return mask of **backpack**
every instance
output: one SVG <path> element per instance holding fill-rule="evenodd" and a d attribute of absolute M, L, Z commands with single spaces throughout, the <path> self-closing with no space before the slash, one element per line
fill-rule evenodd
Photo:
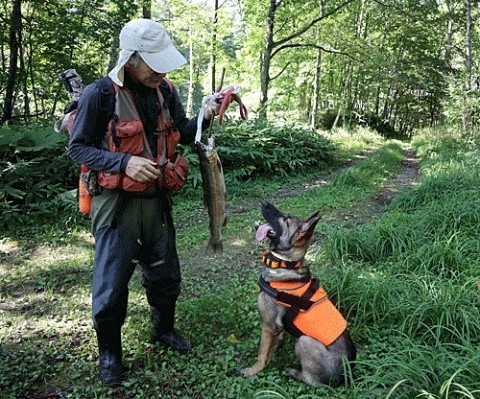
<path fill-rule="evenodd" d="M 83 92 L 84 88 L 81 77 L 78 74 L 75 69 L 69 69 L 60 73 L 60 77 L 65 87 L 70 94 L 73 100 L 65 107 L 63 116 L 55 122 L 54 129 L 58 132 L 71 134 L 73 127 L 79 99 Z M 104 117 L 104 121 L 98 124 L 98 130 L 95 135 L 95 146 L 99 145 L 110 120 L 114 118 L 115 102 L 115 93 L 111 79 L 107 77 L 103 77 L 96 81 L 101 94 L 100 101 L 100 115 Z M 96 181 L 96 174 L 91 171 L 87 166 L 81 164 L 80 168 L 78 184 L 78 201 L 79 211 L 84 214 L 90 214 L 92 196 L 98 195 L 100 190 Z"/>
<path fill-rule="evenodd" d="M 73 100 L 65 107 L 63 116 L 55 122 L 54 129 L 58 132 L 70 134 L 72 130 L 79 98 L 83 92 L 84 87 L 81 78 L 78 74 L 75 69 L 68 69 L 60 74 L 64 86 L 71 95 Z M 100 115 L 106 116 L 102 124 L 98 124 L 99 128 L 95 135 L 97 139 L 95 145 L 99 145 L 110 120 L 114 120 L 115 102 L 115 91 L 112 80 L 108 76 L 98 79 L 96 82 L 101 94 L 100 103 Z M 163 96 L 166 100 L 173 92 L 173 85 L 169 80 L 165 79 L 160 83 L 160 89 Z"/>

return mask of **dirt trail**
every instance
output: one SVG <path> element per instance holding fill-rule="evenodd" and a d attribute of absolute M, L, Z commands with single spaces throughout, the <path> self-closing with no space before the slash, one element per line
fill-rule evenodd
<path fill-rule="evenodd" d="M 399 173 L 384 183 L 379 191 L 368 201 L 358 205 L 349 206 L 334 214 L 323 218 L 323 221 L 333 224 L 340 224 L 352 226 L 368 222 L 381 215 L 385 208 L 394 198 L 418 182 L 419 162 L 412 150 L 406 146 L 404 152 L 404 158 L 402 162 L 402 167 Z M 229 262 L 238 263 L 239 266 L 252 265 L 257 261 L 259 251 L 264 248 L 253 240 L 253 230 L 251 237 L 238 237 L 224 241 L 225 251 L 223 255 L 217 256 L 206 256 L 202 247 L 195 251 L 180 255 L 182 266 L 191 270 L 196 268 L 199 273 L 204 272 L 210 268 L 213 264 Z M 365 158 L 375 150 L 365 151 L 365 152 L 338 168 L 306 184 L 286 187 L 275 192 L 268 200 L 275 202 L 282 199 L 299 196 L 307 190 L 325 185 L 339 173 Z M 0 241 L 0 262 L 4 261 L 10 264 L 22 263 L 26 257 L 30 258 L 40 256 L 38 251 L 51 251 L 49 248 L 38 248 L 34 251 L 30 248 L 20 248 L 16 242 Z M 249 211 L 259 206 L 259 199 L 251 200 L 246 199 L 242 204 L 227 207 L 227 214 L 238 215 Z M 190 223 L 206 222 L 208 215 L 204 212 L 199 220 L 190 221 Z M 89 237 L 89 244 L 94 243 Z"/>
<path fill-rule="evenodd" d="M 371 220 L 380 216 L 388 205 L 398 196 L 405 191 L 411 188 L 418 183 L 419 171 L 419 159 L 409 146 L 404 146 L 404 157 L 401 162 L 402 167 L 398 173 L 384 183 L 371 200 L 359 207 L 352 208 L 343 216 L 349 220 L 349 225 L 361 224 Z"/>
<path fill-rule="evenodd" d="M 353 205 L 340 214 L 336 213 L 335 216 L 328 218 L 329 222 L 334 223 L 344 220 L 348 220 L 350 225 L 365 223 L 373 218 L 378 217 L 393 200 L 396 197 L 416 184 L 418 180 L 419 170 L 419 160 L 409 146 L 404 146 L 404 156 L 401 162 L 402 167 L 398 173 L 384 183 L 376 194 L 372 197 L 370 201 L 363 203 L 359 206 Z M 303 191 L 324 186 L 337 175 L 343 171 L 351 167 L 356 163 L 366 158 L 374 151 L 370 150 L 357 156 L 351 161 L 332 172 L 301 186 L 293 186 L 279 190 L 272 196 L 276 200 L 302 195 Z"/>
<path fill-rule="evenodd" d="M 409 146 L 405 146 L 401 169 L 396 175 L 385 182 L 379 190 L 369 201 L 347 207 L 339 213 L 322 219 L 322 220 L 332 224 L 340 224 L 351 226 L 373 221 L 372 219 L 378 218 L 395 197 L 407 190 L 417 183 L 419 172 L 419 160 Z M 182 266 L 191 270 L 190 265 L 199 271 L 209 274 L 208 269 L 213 264 L 219 263 L 232 262 L 243 268 L 247 265 L 247 269 L 255 267 L 255 263 L 258 258 L 260 245 L 252 239 L 244 238 L 245 242 L 241 245 L 237 244 L 240 238 L 236 236 L 235 240 L 225 240 L 224 244 L 225 250 L 224 254 L 219 256 L 207 255 L 201 250 L 197 253 L 190 253 L 186 256 L 181 256 Z M 339 168 L 308 183 L 297 186 L 292 186 L 278 190 L 268 200 L 276 201 L 291 197 L 299 196 L 307 190 L 325 185 L 339 173 L 365 158 L 375 150 L 367 151 Z M 232 206 L 227 209 L 228 214 L 241 214 L 259 205 L 257 201 L 251 203 L 247 201 L 238 206 Z M 317 235 L 312 244 L 321 240 Z"/>

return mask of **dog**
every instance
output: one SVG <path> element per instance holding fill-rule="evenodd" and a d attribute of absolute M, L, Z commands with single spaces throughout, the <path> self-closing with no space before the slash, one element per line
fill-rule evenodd
<path fill-rule="evenodd" d="M 259 282 L 260 288 L 257 304 L 260 315 L 262 328 L 257 361 L 250 367 L 241 370 L 241 375 L 245 377 L 253 376 L 265 368 L 274 352 L 281 345 L 286 330 L 297 337 L 295 345 L 295 354 L 301 365 L 301 370 L 290 368 L 286 370 L 295 378 L 313 387 L 325 385 L 337 386 L 345 382 L 344 361 L 353 362 L 356 357 L 356 349 L 347 328 L 347 322 L 327 297 L 325 292 L 312 277 L 308 268 L 304 264 L 304 259 L 309 243 L 320 217 L 318 211 L 304 220 L 283 213 L 267 201 L 262 201 L 261 211 L 266 223 L 255 222 L 256 239 L 261 242 L 266 238 L 270 239 L 269 250 L 261 254 L 264 265 Z M 311 321 L 310 312 L 314 313 Z"/>

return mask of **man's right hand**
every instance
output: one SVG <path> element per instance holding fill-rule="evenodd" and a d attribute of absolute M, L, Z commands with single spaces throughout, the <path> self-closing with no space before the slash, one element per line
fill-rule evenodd
<path fill-rule="evenodd" d="M 125 171 L 126 175 L 136 181 L 143 183 L 147 183 L 151 181 L 155 180 L 159 177 L 161 173 L 158 167 L 158 164 L 153 161 L 149 159 L 137 156 L 131 156 L 131 157 L 127 164 Z"/>

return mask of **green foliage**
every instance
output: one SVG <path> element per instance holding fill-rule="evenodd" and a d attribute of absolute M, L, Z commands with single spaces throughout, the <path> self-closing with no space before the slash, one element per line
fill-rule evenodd
<path fill-rule="evenodd" d="M 340 187 L 359 188 L 364 189 L 370 185 L 374 187 L 394 170 L 398 169 L 400 160 L 404 155 L 399 149 L 401 148 L 398 142 L 390 142 L 379 150 L 372 156 L 367 159 L 335 177 L 332 183 L 333 187 Z"/>
<path fill-rule="evenodd" d="M 323 134 L 297 125 L 274 123 L 259 119 L 253 119 L 246 122 L 237 122 L 232 120 L 218 131 L 214 133 L 217 151 L 221 159 L 226 178 L 239 182 L 248 180 L 255 177 L 273 174 L 277 176 L 287 176 L 301 174 L 313 168 L 321 169 L 334 161 L 335 147 L 331 141 Z M 191 153 L 187 151 L 187 157 L 192 165 L 197 166 L 198 162 Z M 191 177 L 194 187 L 199 181 L 199 175 L 194 173 Z"/>
<path fill-rule="evenodd" d="M 240 83 L 250 109 L 256 109 L 260 96 L 260 73 L 263 60 L 267 20 L 273 21 L 273 50 L 268 78 L 268 107 L 272 114 L 288 114 L 289 119 L 308 120 L 312 115 L 313 93 L 318 72 L 319 109 L 328 116 L 340 114 L 344 121 L 351 120 L 350 113 L 355 111 L 369 125 L 391 138 L 395 132 L 408 136 L 416 127 L 446 122 L 458 124 L 468 131 L 475 131 L 478 121 L 478 100 L 474 67 L 478 62 L 478 35 L 472 34 L 472 70 L 467 73 L 464 47 L 466 35 L 463 8 L 447 2 L 424 2 L 403 1 L 397 4 L 386 2 L 363 2 L 321 3 L 325 17 L 319 21 L 319 2 L 312 0 L 304 1 L 300 8 L 296 0 L 288 0 L 276 3 L 245 0 L 241 2 L 229 1 L 217 11 L 215 23 L 211 23 L 213 11 L 211 1 L 151 1 L 152 19 L 160 21 L 168 30 L 176 46 L 191 62 L 191 68 L 181 68 L 171 73 L 183 99 L 192 94 L 188 114 L 197 109 L 202 95 L 211 91 L 211 56 L 215 58 L 217 76 L 222 67 L 227 67 L 226 83 Z M 55 0 L 44 2 L 27 0 L 22 3 L 19 54 L 28 54 L 14 71 L 16 80 L 11 98 L 2 99 L 2 104 L 12 101 L 14 118 L 29 121 L 54 115 L 68 102 L 68 95 L 61 86 L 58 73 L 67 68 L 75 67 L 86 83 L 106 74 L 117 60 L 118 32 L 127 20 L 142 15 L 142 5 L 138 2 Z M 11 2 L 2 2 L 1 6 L 0 41 L 5 53 L 4 65 L 8 66 L 12 52 L 9 41 Z M 4 67 L 0 72 L 1 87 L 6 87 L 9 80 L 9 68 Z M 472 20 L 478 19 L 479 8 L 473 7 Z M 269 5 L 275 6 L 269 16 Z"/>
<path fill-rule="evenodd" d="M 21 224 L 25 225 L 38 224 L 40 220 L 58 217 L 59 208 L 68 212 L 75 208 L 75 200 L 71 192 L 77 185 L 78 167 L 70 160 L 66 151 L 66 137 L 55 132 L 50 128 L 32 126 L 19 128 L 5 128 L 0 131 L 0 148 L 4 154 L 0 164 L 0 207 L 4 215 L 0 228 L 7 229 L 11 226 Z M 253 120 L 248 123 L 231 121 L 228 126 L 219 130 L 216 141 L 216 147 L 223 164 L 226 181 L 231 186 L 262 175 L 288 176 L 309 173 L 312 168 L 321 170 L 334 161 L 335 147 L 330 140 L 320 133 L 296 126 L 275 125 L 265 121 Z M 183 151 L 190 165 L 189 182 L 184 190 L 197 192 L 201 185 L 201 177 L 198 156 L 191 147 L 186 146 Z"/>
<path fill-rule="evenodd" d="M 403 135 L 396 131 L 394 127 L 386 120 L 380 116 L 370 113 L 361 114 L 354 111 L 352 111 L 340 116 L 341 124 L 347 127 L 360 126 L 366 126 L 374 130 L 386 138 L 391 139 L 404 139 L 408 137 L 404 133 Z M 320 117 L 320 126 L 324 129 L 331 130 L 337 117 L 337 112 L 331 111 L 326 111 Z"/>
<path fill-rule="evenodd" d="M 339 303 L 351 317 L 354 336 L 366 340 L 355 369 L 364 376 L 355 382 L 357 389 L 371 390 L 376 385 L 377 394 L 385 387 L 383 393 L 402 398 L 418 397 L 447 398 L 454 391 L 461 397 L 473 398 L 479 393 L 477 380 L 479 355 L 476 349 L 480 340 L 480 298 L 476 284 L 480 259 L 480 247 L 478 243 L 480 208 L 478 162 L 478 150 L 462 140 L 455 140 L 447 135 L 443 141 L 437 131 L 436 140 L 416 140 L 417 149 L 423 154 L 421 183 L 397 198 L 380 219 L 354 228 L 340 228 L 330 233 L 323 255 L 329 257 L 334 267 L 322 268 L 323 279 L 334 283 L 331 290 L 342 293 Z"/>
<path fill-rule="evenodd" d="M 76 183 L 78 170 L 69 158 L 65 148 L 67 138 L 53 131 L 52 127 L 33 126 L 29 127 L 8 127 L 0 129 L 0 151 L 2 155 L 0 159 L 0 210 L 3 216 L 0 222 L 0 230 L 18 229 L 18 225 L 29 225 L 33 222 L 37 225 L 40 220 L 51 219 L 55 217 L 58 211 L 57 206 L 52 206 L 55 202 L 59 195 L 73 188 Z"/>

